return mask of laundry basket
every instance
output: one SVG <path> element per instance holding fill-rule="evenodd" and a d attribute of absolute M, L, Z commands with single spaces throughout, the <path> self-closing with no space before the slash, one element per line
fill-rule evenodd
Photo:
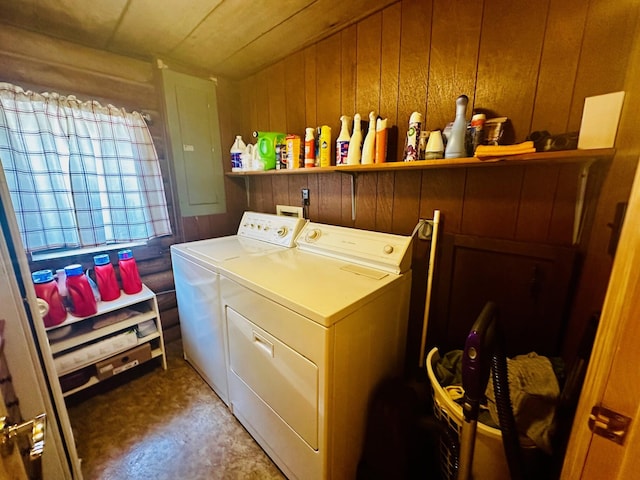
<path fill-rule="evenodd" d="M 509 480 L 510 477 L 502 442 L 502 438 L 500 430 L 478 422 L 476 433 L 472 471 L 473 479 Z M 426 360 L 426 366 L 433 393 L 433 405 L 435 417 L 446 423 L 452 431 L 454 437 L 458 439 L 462 428 L 463 418 L 462 407 L 451 399 L 449 395 L 441 386 L 435 374 L 433 365 L 441 358 L 437 348 L 433 348 L 429 353 Z M 440 442 L 440 464 L 444 480 L 455 480 L 455 475 L 453 454 L 445 442 Z"/>

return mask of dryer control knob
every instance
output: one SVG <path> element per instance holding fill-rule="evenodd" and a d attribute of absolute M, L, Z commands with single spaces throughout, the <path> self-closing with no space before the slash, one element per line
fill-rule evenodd
<path fill-rule="evenodd" d="M 284 237 L 287 235 L 288 231 L 287 227 L 283 226 L 277 230 L 277 235 L 280 237 Z"/>
<path fill-rule="evenodd" d="M 389 254 L 393 253 L 394 249 L 394 247 L 390 245 L 386 245 L 383 249 L 384 253 Z"/>
<path fill-rule="evenodd" d="M 313 229 L 308 232 L 305 237 L 306 241 L 311 242 L 315 241 L 316 240 L 320 237 L 320 231 L 317 229 Z"/>

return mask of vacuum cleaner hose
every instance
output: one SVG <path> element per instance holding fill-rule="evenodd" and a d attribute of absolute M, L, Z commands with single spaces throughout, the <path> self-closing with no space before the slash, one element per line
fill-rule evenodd
<path fill-rule="evenodd" d="M 513 480 L 524 480 L 523 463 L 518 433 L 512 409 L 508 379 L 508 374 L 506 356 L 504 352 L 503 339 L 499 338 L 495 343 L 495 349 L 491 359 L 494 391 L 498 414 L 503 445 L 511 478 Z M 501 331 L 497 334 L 501 337 Z"/>

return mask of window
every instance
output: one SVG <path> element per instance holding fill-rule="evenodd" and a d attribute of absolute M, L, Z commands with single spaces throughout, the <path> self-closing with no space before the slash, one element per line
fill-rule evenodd
<path fill-rule="evenodd" d="M 128 113 L 111 105 L 103 106 L 96 102 L 81 102 L 73 96 L 62 96 L 55 93 L 35 93 L 7 83 L 0 83 L 0 156 L 25 249 L 32 253 L 37 252 L 95 247 L 104 245 L 144 241 L 171 233 L 162 177 L 156 152 L 147 126 L 139 112 Z"/>

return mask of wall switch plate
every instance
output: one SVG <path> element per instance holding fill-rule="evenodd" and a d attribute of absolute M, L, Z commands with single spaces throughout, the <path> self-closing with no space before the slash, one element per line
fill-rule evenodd
<path fill-rule="evenodd" d="M 304 206 L 308 206 L 309 204 L 309 189 L 305 188 L 304 187 L 301 191 L 302 195 L 302 202 Z"/>

